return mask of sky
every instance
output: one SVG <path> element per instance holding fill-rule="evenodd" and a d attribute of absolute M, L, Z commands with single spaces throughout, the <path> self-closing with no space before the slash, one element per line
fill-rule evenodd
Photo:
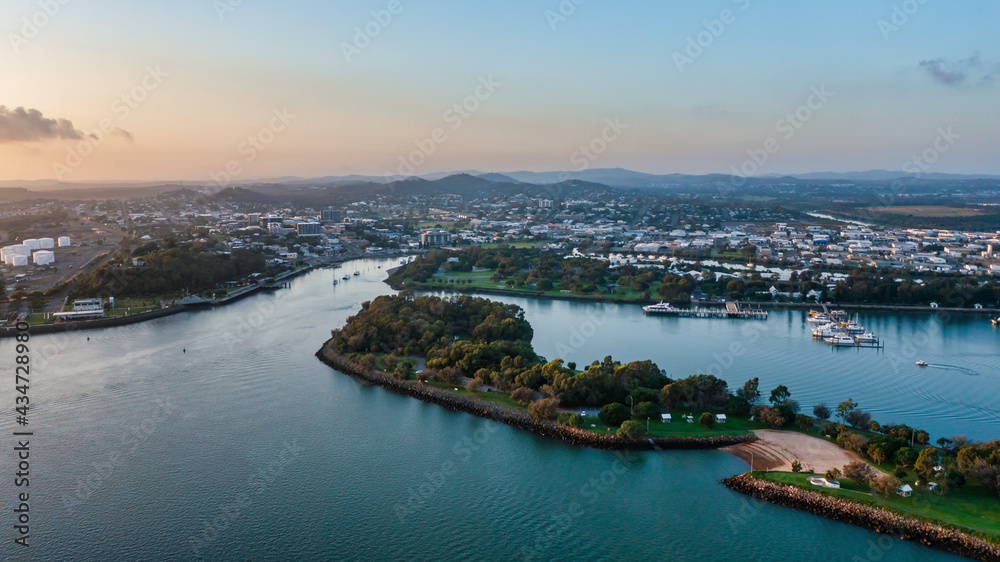
<path fill-rule="evenodd" d="M 925 172 L 1000 174 L 1000 43 L 996 39 L 1000 3 L 971 0 L 857 0 L 814 2 L 771 0 L 654 1 L 650 0 L 363 0 L 355 1 L 175 0 L 160 2 L 113 0 L 3 0 L 0 9 L 0 180 L 173 180 L 235 182 L 288 176 L 311 177 L 352 174 L 407 175 L 456 170 L 543 171 L 620 167 L 653 173 L 739 173 L 746 175 L 914 168 Z"/>

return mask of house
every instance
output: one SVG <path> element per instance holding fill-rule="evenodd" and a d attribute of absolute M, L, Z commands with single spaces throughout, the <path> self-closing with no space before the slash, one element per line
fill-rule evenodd
<path fill-rule="evenodd" d="M 913 490 L 911 486 L 907 484 L 903 484 L 903 485 L 899 487 L 897 492 L 899 496 L 906 497 L 910 497 Z"/>
<path fill-rule="evenodd" d="M 668 413 L 664 413 L 666 414 L 661 414 L 661 421 L 664 423 L 670 423 L 672 420 L 672 415 Z"/>
<path fill-rule="evenodd" d="M 715 418 L 717 423 L 726 423 L 727 419 L 726 415 L 724 414 L 716 414 Z"/>

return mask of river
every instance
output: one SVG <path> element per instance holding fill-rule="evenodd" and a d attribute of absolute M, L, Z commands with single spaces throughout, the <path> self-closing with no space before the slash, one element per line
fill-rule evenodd
<path fill-rule="evenodd" d="M 31 339 L 31 528 L 29 549 L 13 545 L 12 484 L 3 485 L 3 560 L 353 560 L 390 559 L 453 560 L 568 559 L 791 560 L 956 560 L 953 556 L 804 513 L 745 498 L 720 486 L 718 479 L 746 470 L 744 462 L 718 451 L 619 453 L 576 448 L 361 384 L 326 367 L 312 355 L 363 301 L 391 292 L 381 281 L 393 260 L 369 260 L 304 275 L 282 291 L 257 295 L 228 306 L 99 331 L 37 336 Z M 851 395 L 882 419 L 885 410 L 929 429 L 950 427 L 984 438 L 998 426 L 962 420 L 975 396 L 913 383 L 913 377 L 965 379 L 949 371 L 897 375 L 905 384 L 860 367 L 885 363 L 892 349 L 837 352 L 795 336 L 797 313 L 779 313 L 759 326 L 767 329 L 728 368 L 735 379 L 761 375 L 763 386 L 783 381 L 804 404 Z M 621 359 L 652 357 L 675 376 L 699 369 L 726 346 L 727 334 L 742 334 L 744 323 L 644 318 L 630 307 L 506 299 L 525 306 L 536 333 L 534 346 L 545 356 L 565 355 L 580 362 L 609 353 Z M 887 316 L 870 326 L 885 335 L 917 333 L 934 321 Z M 995 388 L 995 355 L 972 375 L 960 375 Z M 0 340 L 0 368 L 12 373 L 14 341 Z M 13 438 L 8 436 L 0 467 L 7 476 L 14 473 Z M 589 320 L 599 331 L 574 348 L 572 329 L 585 330 Z M 13 382 L 0 389 L 1 403 L 13 405 Z M 362 275 L 333 287 L 332 280 L 356 268 Z M 923 395 L 955 398 L 952 411 Z M 7 436 L 16 428 L 8 414 L 0 422 Z M 937 362 L 931 344 L 920 346 L 928 362 Z M 787 352 L 812 348 L 807 359 Z M 863 397 L 865 388 L 882 389 Z"/>

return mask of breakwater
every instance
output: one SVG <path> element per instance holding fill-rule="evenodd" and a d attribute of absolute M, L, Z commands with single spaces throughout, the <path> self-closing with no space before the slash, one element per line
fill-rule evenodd
<path fill-rule="evenodd" d="M 747 473 L 722 480 L 723 484 L 730 489 L 749 496 L 866 528 L 905 540 L 915 542 L 975 560 L 1000 561 L 1000 548 L 979 538 L 953 529 L 896 514 L 888 510 L 832 497 L 820 493 L 758 479 Z"/>
<path fill-rule="evenodd" d="M 457 411 L 468 413 L 503 423 L 541 436 L 559 440 L 570 444 L 599 449 L 624 450 L 699 449 L 716 449 L 756 440 L 753 435 L 689 437 L 664 437 L 630 440 L 611 435 L 601 435 L 550 421 L 539 420 L 525 411 L 508 406 L 443 390 L 420 382 L 400 380 L 380 372 L 365 370 L 337 352 L 328 340 L 316 354 L 318 358 L 332 368 L 360 380 L 400 394 L 416 398 Z"/>

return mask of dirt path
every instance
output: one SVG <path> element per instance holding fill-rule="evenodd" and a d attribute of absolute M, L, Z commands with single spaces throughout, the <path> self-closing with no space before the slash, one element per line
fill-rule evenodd
<path fill-rule="evenodd" d="M 821 474 L 832 468 L 842 469 L 844 465 L 861 458 L 856 454 L 845 450 L 832 443 L 797 432 L 770 430 L 756 430 L 752 432 L 758 437 L 758 441 L 726 448 L 725 450 L 734 454 L 752 465 L 753 470 L 791 471 L 792 460 L 798 460 L 802 465 L 803 470 L 811 470 Z"/>

